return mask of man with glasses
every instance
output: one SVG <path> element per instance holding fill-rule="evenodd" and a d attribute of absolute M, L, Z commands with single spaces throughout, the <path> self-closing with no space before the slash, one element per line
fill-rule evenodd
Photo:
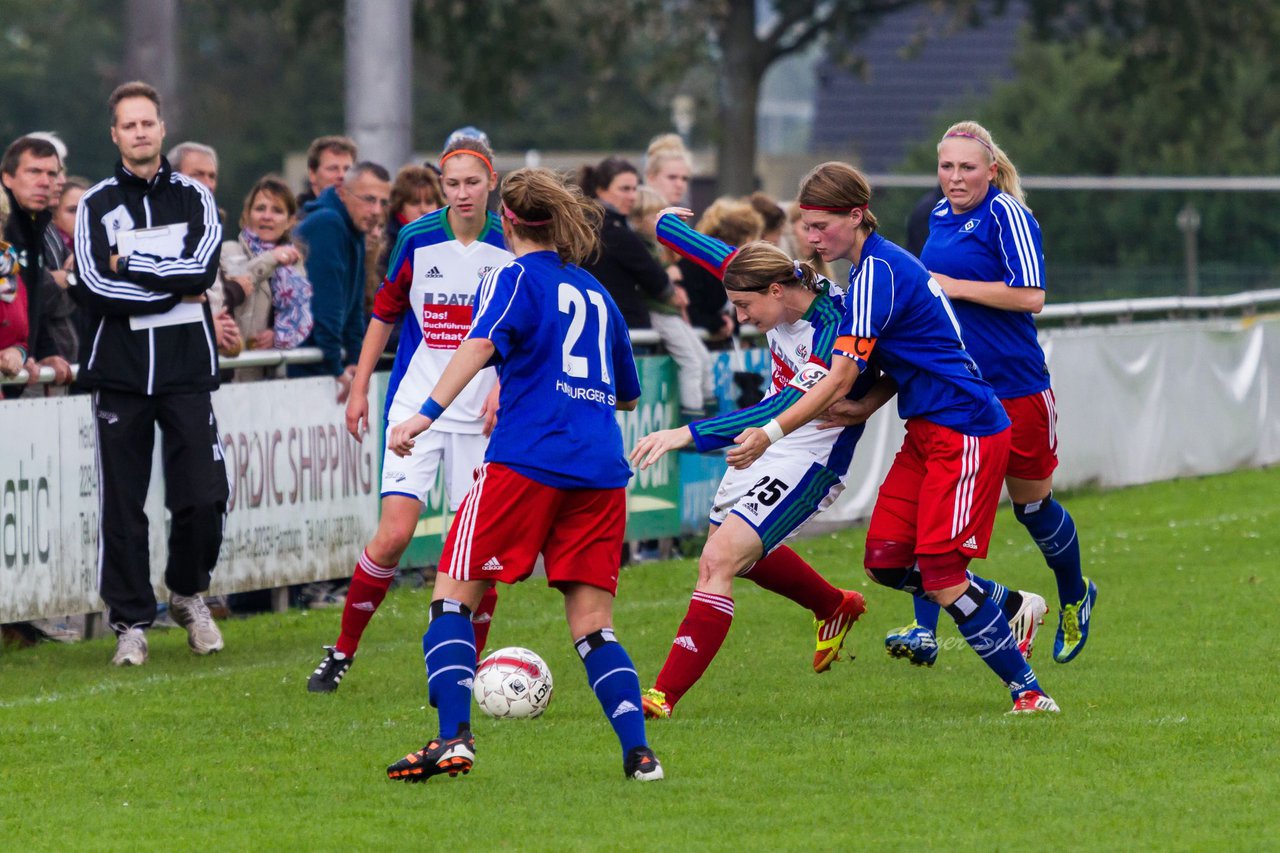
<path fill-rule="evenodd" d="M 345 402 L 360 352 L 364 331 L 365 234 L 380 227 L 389 207 L 391 180 L 386 168 L 366 160 L 352 166 L 341 183 L 327 187 L 315 200 L 305 205 L 308 215 L 295 230 L 296 237 L 307 246 L 306 269 L 313 288 L 312 311 L 314 322 L 313 332 L 302 345 L 321 348 L 324 360 L 317 364 L 290 366 L 290 377 L 331 375 L 338 378 L 338 402 Z"/>

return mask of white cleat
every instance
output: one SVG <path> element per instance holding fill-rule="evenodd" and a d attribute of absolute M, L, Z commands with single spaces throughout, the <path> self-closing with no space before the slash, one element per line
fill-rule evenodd
<path fill-rule="evenodd" d="M 1025 659 L 1029 660 L 1032 654 L 1034 641 L 1040 625 L 1044 624 L 1044 618 L 1047 612 L 1047 604 L 1044 598 L 1032 592 L 1018 591 L 1022 597 L 1022 605 L 1009 621 L 1010 626 L 1020 652 Z"/>

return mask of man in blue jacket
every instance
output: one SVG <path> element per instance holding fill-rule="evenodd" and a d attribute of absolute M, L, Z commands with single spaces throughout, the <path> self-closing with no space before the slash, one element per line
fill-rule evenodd
<path fill-rule="evenodd" d="M 307 215 L 294 234 L 307 247 L 306 270 L 313 287 L 312 312 L 315 321 L 312 333 L 301 346 L 319 347 L 324 352 L 324 360 L 318 364 L 296 365 L 289 368 L 289 377 L 332 375 L 339 380 L 338 403 L 345 401 L 360 353 L 365 327 L 364 296 L 365 266 L 365 235 L 379 227 L 388 209 L 391 189 L 390 175 L 382 166 L 366 161 L 352 166 L 342 183 L 325 189 L 316 200 L 307 204 Z"/>

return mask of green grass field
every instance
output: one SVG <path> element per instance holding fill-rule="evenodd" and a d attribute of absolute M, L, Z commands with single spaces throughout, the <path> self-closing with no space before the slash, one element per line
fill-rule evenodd
<path fill-rule="evenodd" d="M 356 664 L 336 695 L 308 695 L 304 682 L 338 627 L 337 611 L 260 616 L 222 623 L 228 650 L 206 659 L 189 654 L 182 631 L 152 632 L 150 663 L 139 669 L 112 669 L 110 639 L 0 654 L 0 843 L 9 851 L 69 849 L 682 849 L 1274 849 L 1280 845 L 1280 750 L 1277 746 L 1275 615 L 1280 598 L 1280 468 L 1100 493 L 1077 492 L 1066 499 L 1082 531 L 1088 572 L 1100 586 L 1093 636 L 1081 658 L 1066 667 L 1051 662 L 1052 614 L 1033 659 L 1042 682 L 1064 710 L 1058 717 L 1008 718 L 1008 694 L 943 620 L 944 650 L 934 670 L 917 670 L 882 654 L 883 632 L 911 619 L 909 599 L 866 582 L 861 570 L 862 529 L 800 541 L 797 548 L 837 583 L 862 589 L 870 607 L 846 646 L 858 656 L 820 677 L 809 671 L 813 637 L 807 613 L 744 582 L 738 586 L 736 624 L 715 664 L 670 720 L 650 725 L 650 738 L 668 773 L 663 783 L 625 783 L 616 742 L 589 689 L 563 623 L 557 594 L 534 582 L 503 593 L 489 645 L 525 645 L 545 656 L 556 678 L 555 698 L 545 717 L 532 721 L 475 720 L 479 759 L 471 775 L 410 786 L 386 781 L 383 768 L 434 734 L 434 714 L 427 709 L 420 646 L 428 592 L 394 590 L 367 632 Z M 659 669 L 692 589 L 694 561 L 681 560 L 631 568 L 624 573 L 615 624 L 647 684 Z M 1001 512 L 985 574 L 1057 598 L 1038 552 L 1007 509 Z"/>

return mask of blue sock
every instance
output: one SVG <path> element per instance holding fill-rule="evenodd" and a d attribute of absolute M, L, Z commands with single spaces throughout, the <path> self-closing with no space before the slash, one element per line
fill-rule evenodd
<path fill-rule="evenodd" d="M 442 739 L 456 737 L 460 725 L 469 728 L 472 697 L 472 684 L 475 676 L 476 660 L 475 641 L 468 608 L 456 601 L 445 599 L 431 604 L 431 620 L 427 631 L 423 636 L 423 649 L 428 681 L 429 703 L 437 709 L 439 721 L 439 735 Z"/>
<path fill-rule="evenodd" d="M 917 624 L 937 634 L 938 623 L 941 608 L 931 600 L 923 597 L 915 597 L 914 602 L 915 620 Z M 988 598 L 994 601 L 1002 609 L 1010 591 L 1000 583 L 978 576 L 970 571 L 968 575 L 970 581 L 980 587 Z"/>
<path fill-rule="evenodd" d="M 978 586 L 972 584 L 947 610 L 956 622 L 959 632 L 984 661 L 1006 685 L 1014 698 L 1026 690 L 1042 691 L 1032 669 L 1017 648 L 1016 642 L 1004 613 Z"/>
<path fill-rule="evenodd" d="M 918 596 L 913 599 L 915 622 L 922 627 L 937 635 L 940 610 L 939 605 L 922 596 Z"/>
<path fill-rule="evenodd" d="M 978 576 L 971 571 L 967 573 L 970 581 L 979 586 L 987 596 L 999 607 L 1003 608 L 1006 600 L 1009 596 L 1009 592 L 1008 588 L 995 581 Z"/>
<path fill-rule="evenodd" d="M 1041 551 L 1047 564 L 1054 572 L 1061 604 L 1075 604 L 1085 597 L 1086 587 L 1083 579 L 1078 536 L 1074 520 L 1061 504 L 1054 500 L 1051 492 L 1048 497 L 1034 504 L 1013 504 L 1016 517 L 1028 530 Z"/>
<path fill-rule="evenodd" d="M 639 679 L 632 662 L 622 645 L 617 641 L 611 628 L 606 628 L 574 641 L 575 645 L 584 663 L 589 683 L 602 707 L 620 742 L 624 758 L 636 747 L 647 745 Z"/>

